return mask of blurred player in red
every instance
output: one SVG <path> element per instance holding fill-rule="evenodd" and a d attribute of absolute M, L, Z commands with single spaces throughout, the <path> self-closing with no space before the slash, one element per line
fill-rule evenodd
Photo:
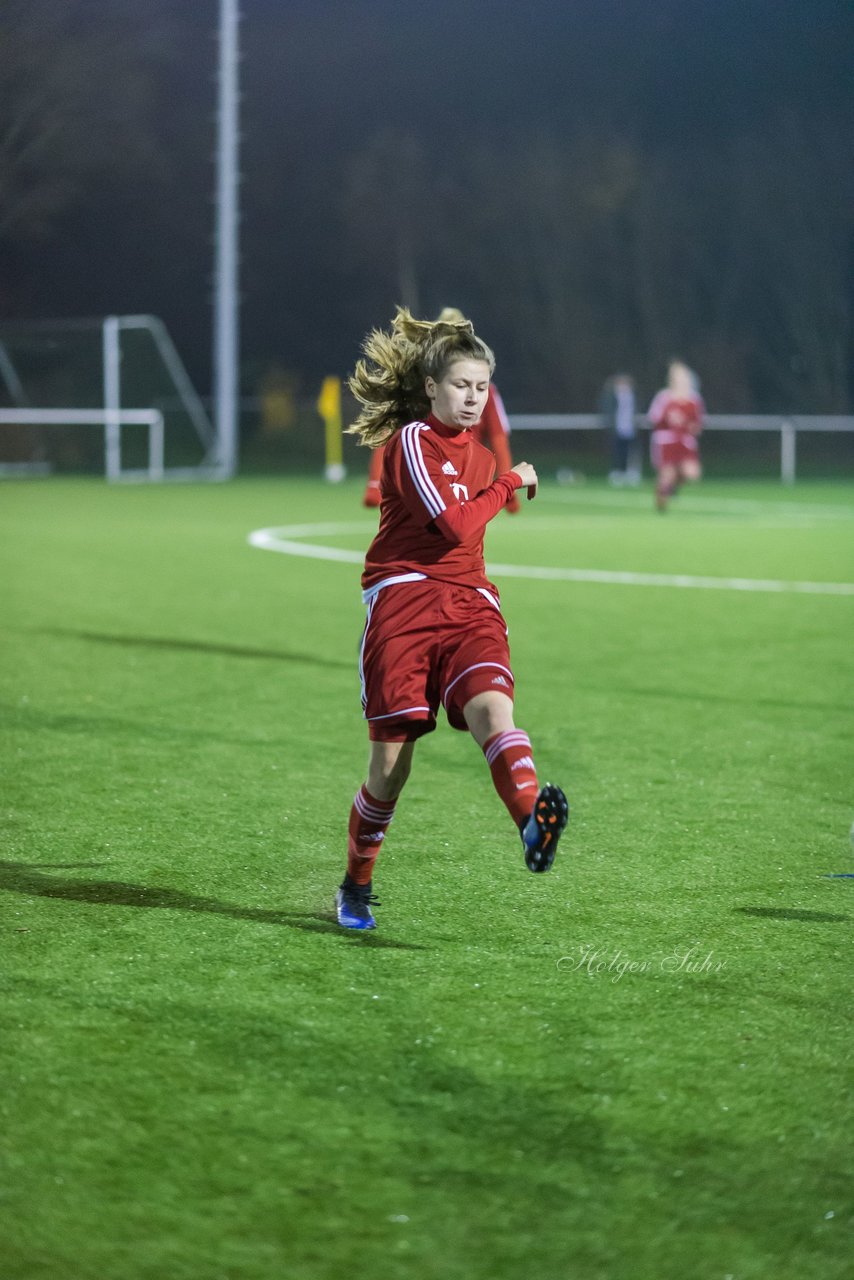
<path fill-rule="evenodd" d="M 496 789 L 522 839 L 525 862 L 532 872 L 548 871 L 568 815 L 567 801 L 559 786 L 539 786 L 529 736 L 515 726 L 513 708 L 514 679 L 497 589 L 486 577 L 483 553 L 484 529 L 519 488 L 527 487 L 529 499 L 536 493 L 537 473 L 526 461 L 494 478 L 496 458 L 472 436 L 486 405 L 494 358 L 469 321 L 418 321 L 400 307 L 389 332 L 372 331 L 348 385 L 363 408 L 351 430 L 370 446 L 385 445 L 379 530 L 367 552 L 362 582 L 367 617 L 360 653 L 363 708 L 371 745 L 367 779 L 354 798 L 349 821 L 347 871 L 336 897 L 338 923 L 349 929 L 373 929 L 372 870 L 411 767 L 416 740 L 435 729 L 440 704 L 453 728 L 469 731 L 482 749 Z"/>
<path fill-rule="evenodd" d="M 655 496 L 657 509 L 663 512 L 682 481 L 699 481 L 701 474 L 698 439 L 702 429 L 705 406 L 696 388 L 696 382 L 692 371 L 681 361 L 672 361 L 668 369 L 668 385 L 656 394 L 647 413 L 652 428 L 651 458 L 657 477 Z"/>
<path fill-rule="evenodd" d="M 510 427 L 501 397 L 496 387 L 490 382 L 487 401 L 481 419 L 472 432 L 474 438 L 491 449 L 495 457 L 496 470 L 499 475 L 509 471 L 513 466 L 509 444 Z M 380 490 L 383 456 L 383 447 L 373 449 L 370 460 L 368 479 L 363 498 L 363 505 L 370 508 L 379 506 L 381 499 Z M 466 318 L 457 308 L 445 307 L 440 314 L 439 321 L 458 323 Z M 516 514 L 520 508 L 519 498 L 513 493 L 504 507 L 509 514 Z"/>

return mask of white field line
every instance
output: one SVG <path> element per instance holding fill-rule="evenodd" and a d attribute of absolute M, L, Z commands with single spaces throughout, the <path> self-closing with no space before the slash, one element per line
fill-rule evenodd
<path fill-rule="evenodd" d="M 320 537 L 358 533 L 371 533 L 372 527 L 364 523 L 330 523 L 287 526 L 278 528 L 259 529 L 249 534 L 248 541 L 254 547 L 295 556 L 343 562 L 362 565 L 365 557 L 364 552 L 326 547 L 292 540 L 312 536 Z"/>
<path fill-rule="evenodd" d="M 647 573 L 624 571 L 546 567 L 491 563 L 486 568 L 490 575 L 525 579 L 692 589 L 710 589 L 762 593 L 787 593 L 844 596 L 854 596 L 854 583 L 813 582 Z M 257 548 L 294 556 L 363 565 L 365 552 L 324 546 L 298 540 L 309 537 L 324 537 L 357 533 L 371 534 L 374 527 L 362 522 L 295 525 L 255 530 L 247 536 L 249 544 Z"/>

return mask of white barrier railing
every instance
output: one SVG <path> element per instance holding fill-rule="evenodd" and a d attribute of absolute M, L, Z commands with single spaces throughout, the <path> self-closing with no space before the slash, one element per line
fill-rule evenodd
<path fill-rule="evenodd" d="M 793 484 L 796 480 L 797 434 L 801 432 L 854 432 L 854 416 L 838 415 L 711 415 L 704 418 L 704 429 L 734 431 L 772 431 L 780 434 L 780 474 L 782 483 Z M 606 430 L 598 414 L 522 414 L 508 416 L 512 431 L 539 430 Z M 645 416 L 637 415 L 636 426 L 640 429 L 649 426 Z"/>

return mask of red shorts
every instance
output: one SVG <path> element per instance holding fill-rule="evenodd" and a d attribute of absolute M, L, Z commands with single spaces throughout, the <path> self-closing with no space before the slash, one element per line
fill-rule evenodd
<path fill-rule="evenodd" d="M 444 705 L 450 725 L 461 730 L 468 729 L 461 710 L 472 697 L 487 690 L 496 690 L 512 698 L 514 681 L 510 665 L 507 629 L 496 597 L 490 592 L 426 579 L 384 586 L 370 601 L 360 655 L 362 702 L 371 740 L 392 742 L 411 741 L 435 729 L 438 706 Z"/>
<path fill-rule="evenodd" d="M 652 432 L 651 445 L 651 461 L 654 469 L 659 470 L 664 466 L 678 466 L 687 461 L 699 462 L 699 452 L 697 438 L 690 433 L 667 430 L 656 430 Z"/>

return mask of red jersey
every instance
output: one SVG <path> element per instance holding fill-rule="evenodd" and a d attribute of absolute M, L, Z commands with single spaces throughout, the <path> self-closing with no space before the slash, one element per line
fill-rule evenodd
<path fill-rule="evenodd" d="M 701 432 L 704 409 L 703 399 L 696 392 L 688 398 L 674 396 L 669 390 L 663 389 L 657 393 L 649 409 L 648 417 L 654 431 L 662 431 L 682 435 L 698 436 Z"/>
<path fill-rule="evenodd" d="M 395 433 L 385 445 L 381 486 L 382 500 L 379 530 L 368 550 L 362 580 L 365 600 L 390 581 L 409 581 L 425 578 L 496 592 L 485 573 L 483 545 L 485 527 L 516 491 L 518 476 L 506 473 L 493 481 L 496 460 L 491 452 L 473 438 L 471 431 L 456 431 L 431 415 L 424 421 L 413 421 Z"/>
<path fill-rule="evenodd" d="M 510 426 L 501 397 L 494 385 L 490 383 L 487 401 L 482 418 L 472 429 L 473 438 L 491 449 L 494 454 L 498 475 L 513 469 L 509 444 Z M 372 450 L 370 462 L 365 505 L 379 506 L 379 483 L 382 471 L 383 445 Z M 519 510 L 519 500 L 514 492 L 508 502 L 509 509 L 514 512 Z"/>

